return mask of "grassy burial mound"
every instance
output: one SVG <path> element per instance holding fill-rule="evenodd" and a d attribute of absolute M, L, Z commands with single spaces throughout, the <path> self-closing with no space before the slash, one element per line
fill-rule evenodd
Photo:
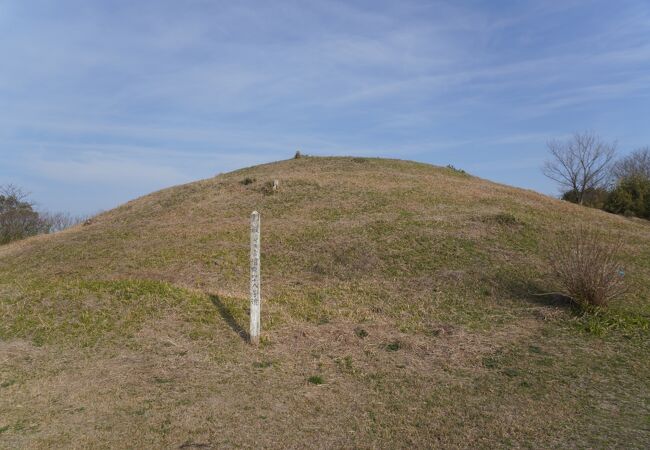
<path fill-rule="evenodd" d="M 241 170 L 144 196 L 70 230 L 0 247 L 0 447 L 253 447 L 542 447 L 650 446 L 650 225 L 482 180 L 452 169 L 396 160 L 305 157 Z M 598 228 L 605 239 L 624 238 L 620 256 L 629 293 L 602 310 L 581 311 L 561 297 L 541 294 L 558 290 L 545 258 L 549 242 L 580 223 Z M 249 218 L 254 209 L 262 216 L 262 341 L 258 349 L 247 345 Z"/>

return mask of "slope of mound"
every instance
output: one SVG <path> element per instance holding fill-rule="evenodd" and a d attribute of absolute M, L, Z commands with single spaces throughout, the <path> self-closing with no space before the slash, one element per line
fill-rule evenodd
<path fill-rule="evenodd" d="M 0 401 L 0 442 L 10 446 L 238 446 L 406 446 L 586 446 L 648 444 L 650 365 L 647 358 L 650 279 L 650 226 L 442 168 L 395 160 L 309 157 L 248 168 L 148 195 L 94 218 L 89 225 L 0 247 L 0 346 L 2 394 Z M 623 257 L 631 293 L 605 313 L 579 315 L 566 304 L 539 294 L 555 289 L 543 263 L 546 243 L 572 226 L 585 223 L 626 239 Z M 257 350 L 246 345 L 249 217 L 254 209 L 262 215 L 263 345 Z M 269 189 L 273 180 L 279 180 L 279 191 Z"/>

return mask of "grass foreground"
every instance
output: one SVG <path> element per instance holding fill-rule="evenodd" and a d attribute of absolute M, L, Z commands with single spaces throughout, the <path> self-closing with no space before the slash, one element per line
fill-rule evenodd
<path fill-rule="evenodd" d="M 90 224 L 0 247 L 0 448 L 214 448 L 245 447 L 284 448 L 543 447 L 580 448 L 591 447 L 650 448 L 650 224 L 555 200 L 537 193 L 488 182 L 451 169 L 403 161 L 362 158 L 305 158 L 248 168 L 148 195 L 93 218 Z M 622 236 L 626 242 L 621 257 L 630 293 L 606 309 L 582 312 L 560 298 L 542 294 L 556 290 L 545 263 L 548 243 L 579 223 L 600 229 L 604 239 Z M 262 216 L 262 343 L 257 349 L 247 345 L 249 218 L 254 209 Z M 281 183 L 277 193 L 268 188 L 275 178 Z"/>

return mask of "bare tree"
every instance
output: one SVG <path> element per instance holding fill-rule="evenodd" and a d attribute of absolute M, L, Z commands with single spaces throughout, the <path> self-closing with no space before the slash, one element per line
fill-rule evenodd
<path fill-rule="evenodd" d="M 29 194 L 17 186 L 12 184 L 8 184 L 4 185 L 0 185 L 0 196 L 6 199 L 13 199 L 13 201 L 33 206 L 33 204 L 27 201 Z"/>
<path fill-rule="evenodd" d="M 625 178 L 639 177 L 650 180 L 650 147 L 645 147 L 636 150 L 629 155 L 616 162 L 613 167 L 613 175 L 618 180 Z"/>
<path fill-rule="evenodd" d="M 42 222 L 47 233 L 54 233 L 62 231 L 85 221 L 87 218 L 83 216 L 74 216 L 68 213 L 62 213 L 40 212 L 39 214 Z"/>
<path fill-rule="evenodd" d="M 616 144 L 611 144 L 604 141 L 593 132 L 575 133 L 572 138 L 565 141 L 551 140 L 547 145 L 552 158 L 544 164 L 543 172 L 547 177 L 559 183 L 562 187 L 575 193 L 575 198 L 579 204 L 583 204 L 586 191 L 605 187 L 611 179 L 611 169 L 616 153 Z"/>

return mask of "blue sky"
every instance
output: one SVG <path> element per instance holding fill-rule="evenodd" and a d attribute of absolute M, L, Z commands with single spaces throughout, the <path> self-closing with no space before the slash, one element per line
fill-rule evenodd
<path fill-rule="evenodd" d="M 557 189 L 538 170 L 545 157 L 547 140 L 590 129 L 617 143 L 622 154 L 650 143 L 650 4 L 647 0 L 481 1 L 240 1 L 0 0 L 0 184 L 13 183 L 26 188 L 42 209 L 85 214 L 107 209 L 156 189 L 263 162 L 290 158 L 297 149 L 316 155 L 364 155 L 410 159 L 442 165 L 451 164 L 488 179 L 554 194 Z"/>

